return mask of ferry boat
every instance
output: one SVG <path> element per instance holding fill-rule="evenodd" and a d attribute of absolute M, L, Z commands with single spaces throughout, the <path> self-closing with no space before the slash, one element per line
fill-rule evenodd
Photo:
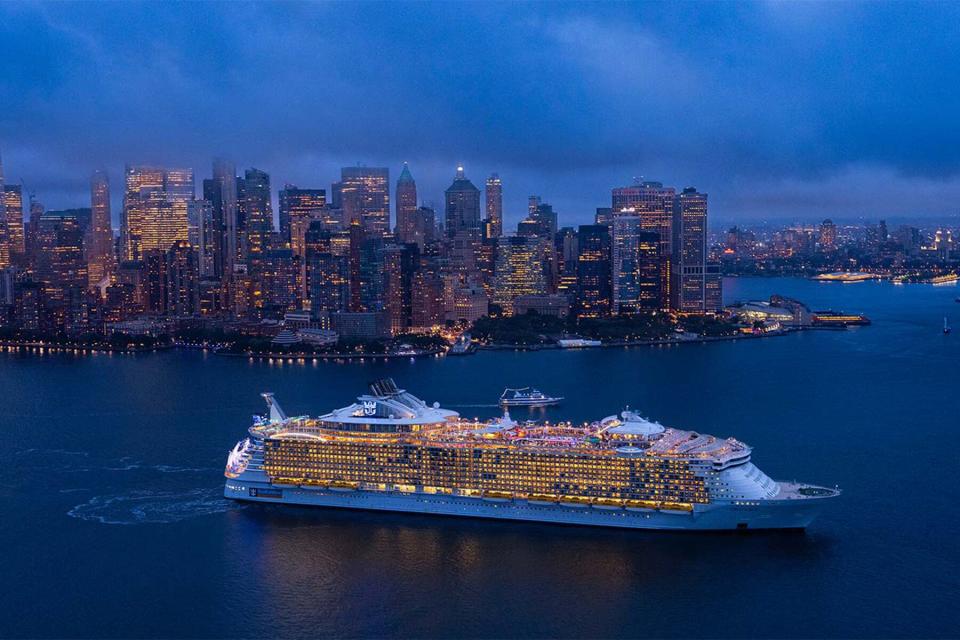
<path fill-rule="evenodd" d="M 467 420 L 435 403 L 429 405 L 388 379 L 375 382 L 352 404 L 317 417 L 288 417 L 270 392 L 263 394 L 270 410 L 266 416 L 256 416 L 246 438 L 228 453 L 224 497 L 245 501 L 628 528 L 682 530 L 804 529 L 840 490 L 803 483 L 774 481 L 753 464 L 751 447 L 737 440 L 666 427 L 628 410 L 587 424 L 518 422 L 505 418 L 484 422 Z"/>
<path fill-rule="evenodd" d="M 557 340 L 558 346 L 565 349 L 594 348 L 604 346 L 601 340 L 593 340 L 581 338 L 565 338 Z"/>
<path fill-rule="evenodd" d="M 564 399 L 561 397 L 550 397 L 538 390 L 528 387 L 517 389 L 505 389 L 499 400 L 500 405 L 508 407 L 513 406 L 539 407 L 557 405 Z"/>

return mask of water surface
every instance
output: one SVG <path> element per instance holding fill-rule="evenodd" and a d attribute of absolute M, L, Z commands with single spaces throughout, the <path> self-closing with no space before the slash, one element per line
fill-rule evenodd
<path fill-rule="evenodd" d="M 960 315 L 956 286 L 818 283 L 791 279 L 727 279 L 727 300 L 789 294 L 818 307 L 867 313 L 875 325 L 846 331 L 812 331 L 768 339 L 667 347 L 529 353 L 491 352 L 469 357 L 351 364 L 274 364 L 186 352 L 133 355 L 0 355 L 3 446 L 0 451 L 1 636 L 168 637 L 349 636 L 888 637 L 957 636 L 960 576 L 957 388 L 960 334 L 942 335 L 943 315 Z M 754 446 L 754 460 L 769 476 L 842 486 L 844 493 L 805 534 L 671 534 L 227 503 L 221 497 L 224 456 L 263 405 L 258 393 L 271 389 L 289 414 L 316 413 L 347 404 L 371 380 L 388 374 L 419 396 L 474 416 L 491 416 L 503 387 L 532 385 L 567 398 L 563 405 L 535 415 L 588 421 L 630 407 L 665 424 L 739 438 Z"/>

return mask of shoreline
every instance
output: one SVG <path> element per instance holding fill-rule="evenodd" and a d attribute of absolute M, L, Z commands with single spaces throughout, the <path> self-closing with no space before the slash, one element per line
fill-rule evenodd
<path fill-rule="evenodd" d="M 535 351 L 548 350 L 571 351 L 599 349 L 622 348 L 641 346 L 670 346 L 682 344 L 703 344 L 713 342 L 735 341 L 743 339 L 750 340 L 781 336 L 810 329 L 819 329 L 828 327 L 793 327 L 773 332 L 758 334 L 742 334 L 727 336 L 701 336 L 686 339 L 676 338 L 657 340 L 640 340 L 608 342 L 593 346 L 563 347 L 555 343 L 534 345 L 518 345 L 500 344 L 478 345 L 476 350 L 493 351 Z"/>
<path fill-rule="evenodd" d="M 226 357 L 266 359 L 275 360 L 305 360 L 309 359 L 338 360 L 357 360 L 381 358 L 385 360 L 393 359 L 435 357 L 445 351 L 438 349 L 429 351 L 419 351 L 415 353 L 396 354 L 380 353 L 354 353 L 350 354 L 320 353 L 280 354 L 234 353 L 214 351 L 214 355 Z"/>
<path fill-rule="evenodd" d="M 42 350 L 52 352 L 65 352 L 78 353 L 82 355 L 148 353 L 170 350 L 178 347 L 172 344 L 159 345 L 148 347 L 121 348 L 117 349 L 106 347 L 75 345 L 70 346 L 46 343 L 39 341 L 21 341 L 0 340 L 0 349 L 7 350 L 13 349 L 18 350 Z"/>
<path fill-rule="evenodd" d="M 209 351 L 213 355 L 231 358 L 290 361 L 321 360 L 325 361 L 392 360 L 409 358 L 413 359 L 451 355 L 448 350 L 440 349 L 400 354 L 378 353 L 353 353 L 347 354 L 325 353 L 234 353 L 221 351 L 216 348 L 193 344 L 172 344 L 124 349 L 114 349 L 98 347 L 53 345 L 35 341 L 21 342 L 5 340 L 0 342 L 0 350 L 32 352 L 39 350 L 52 353 L 70 353 L 77 355 L 143 354 L 164 351 Z M 793 327 L 762 334 L 742 334 L 727 336 L 702 336 L 687 339 L 679 338 L 656 340 L 640 340 L 609 342 L 593 346 L 571 347 L 564 348 L 555 343 L 530 345 L 493 344 L 479 345 L 470 353 L 456 355 L 474 355 L 482 351 L 571 351 L 641 347 L 670 346 L 688 344 L 702 344 L 743 340 L 755 340 L 783 336 L 794 333 L 812 330 L 841 331 L 850 327 L 832 326 L 811 326 L 807 327 Z"/>

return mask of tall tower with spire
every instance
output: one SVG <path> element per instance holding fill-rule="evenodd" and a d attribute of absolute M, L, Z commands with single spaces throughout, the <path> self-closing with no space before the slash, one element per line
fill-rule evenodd
<path fill-rule="evenodd" d="M 398 239 L 404 243 L 411 243 L 416 242 L 417 189 L 416 184 L 409 170 L 407 163 L 404 163 L 402 171 L 396 183 L 396 212 L 397 224 L 396 231 Z"/>

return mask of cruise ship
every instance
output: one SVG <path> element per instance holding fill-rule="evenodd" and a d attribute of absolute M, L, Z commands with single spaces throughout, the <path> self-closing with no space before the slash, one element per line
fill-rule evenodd
<path fill-rule="evenodd" d="M 629 410 L 586 424 L 514 421 L 506 410 L 502 417 L 488 421 L 468 420 L 436 403 L 428 404 L 386 379 L 370 383 L 370 390 L 348 406 L 317 417 L 287 417 L 271 393 L 263 394 L 270 412 L 255 417 L 248 436 L 229 452 L 225 472 L 225 497 L 245 501 L 598 526 L 670 530 L 802 529 L 808 526 L 828 500 L 841 494 L 839 489 L 771 479 L 751 462 L 752 448 L 737 440 L 666 427 Z"/>

